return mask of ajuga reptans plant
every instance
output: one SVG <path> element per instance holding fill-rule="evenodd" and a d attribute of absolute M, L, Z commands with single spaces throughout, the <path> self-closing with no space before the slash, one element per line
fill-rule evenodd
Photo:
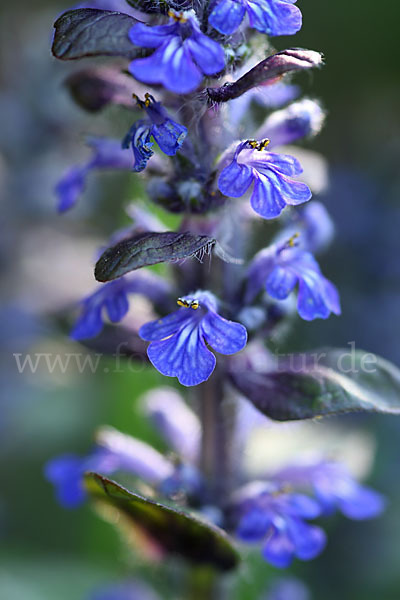
<path fill-rule="evenodd" d="M 143 408 L 170 450 L 164 455 L 140 440 L 106 427 L 97 432 L 94 445 L 85 456 L 67 454 L 50 460 L 44 471 L 62 505 L 73 509 L 90 498 L 110 505 L 125 517 L 125 528 L 133 527 L 145 534 L 140 551 L 147 556 L 149 538 L 162 555 L 183 557 L 190 572 L 206 569 L 209 576 L 195 579 L 199 598 L 223 597 L 223 572 L 239 569 L 246 543 L 257 546 L 266 562 L 285 569 L 296 559 L 308 561 L 322 553 L 327 541 L 321 518 L 337 510 L 353 520 L 378 516 L 386 503 L 380 494 L 358 483 L 344 464 L 323 454 L 267 471 L 255 482 L 241 460 L 250 431 L 244 407 L 252 406 L 261 421 L 293 421 L 357 411 L 399 412 L 399 372 L 377 356 L 367 366 L 363 351 L 349 353 L 335 349 L 277 358 L 271 351 L 271 339 L 276 344 L 299 318 L 307 321 L 340 317 L 339 291 L 325 275 L 316 256 L 328 248 L 334 229 L 326 208 L 314 197 L 322 187 L 321 159 L 294 144 L 319 133 L 324 121 L 324 110 L 316 99 L 301 97 L 301 89 L 294 81 L 298 72 L 322 67 L 322 56 L 318 51 L 294 48 L 274 53 L 273 36 L 293 35 L 302 27 L 301 9 L 291 0 L 178 0 L 167 4 L 164 0 L 92 1 L 63 13 L 56 22 L 52 52 L 61 61 L 100 56 L 114 57 L 103 66 L 96 61 L 69 76 L 66 82 L 75 100 L 86 110 L 99 112 L 111 103 L 131 112 L 131 127 L 118 139 L 92 137 L 87 141 L 92 153 L 87 162 L 70 168 L 56 186 L 59 212 L 70 211 L 85 192 L 87 179 L 104 169 L 130 171 L 133 185 L 138 177 L 146 187 L 146 202 L 129 207 L 132 225 L 116 233 L 99 253 L 94 272 L 99 285 L 81 302 L 71 337 L 83 344 L 100 335 L 105 342 L 112 331 L 110 324 L 120 322 L 128 314 L 135 314 L 134 325 L 120 327 L 134 358 L 147 361 L 167 379 L 142 400 Z M 168 230 L 161 217 L 169 212 L 178 217 L 177 231 Z M 122 476 L 132 482 L 129 490 L 109 478 Z M 149 268 L 162 262 L 168 266 L 161 271 Z"/>

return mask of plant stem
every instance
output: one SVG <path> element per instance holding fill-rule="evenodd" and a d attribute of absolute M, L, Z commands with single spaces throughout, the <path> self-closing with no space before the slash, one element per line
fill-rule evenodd
<path fill-rule="evenodd" d="M 232 488 L 232 441 L 233 415 L 228 413 L 228 409 L 233 408 L 224 399 L 223 368 L 218 366 L 209 380 L 199 386 L 198 391 L 199 408 L 202 425 L 202 437 L 200 467 L 208 481 L 212 503 L 222 508 Z"/>

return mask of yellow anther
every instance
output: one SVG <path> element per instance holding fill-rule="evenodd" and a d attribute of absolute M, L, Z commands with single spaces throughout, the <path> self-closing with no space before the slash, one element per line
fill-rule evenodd
<path fill-rule="evenodd" d="M 198 300 L 192 300 L 188 301 L 183 298 L 178 298 L 177 300 L 177 304 L 182 307 L 189 308 L 196 310 L 198 309 L 200 305 Z"/>
<path fill-rule="evenodd" d="M 267 148 L 270 143 L 270 140 L 266 138 L 266 139 L 260 141 L 254 140 L 248 140 L 248 144 L 252 149 L 256 150 L 261 151 Z"/>
<path fill-rule="evenodd" d="M 170 9 L 168 12 L 168 16 L 174 20 L 175 21 L 180 23 L 184 23 L 187 22 L 187 18 L 184 17 L 184 13 L 182 12 L 175 12 L 174 10 Z"/>
<path fill-rule="evenodd" d="M 297 232 L 291 236 L 286 243 L 287 247 L 293 248 L 296 244 L 296 240 L 299 238 L 300 234 Z"/>

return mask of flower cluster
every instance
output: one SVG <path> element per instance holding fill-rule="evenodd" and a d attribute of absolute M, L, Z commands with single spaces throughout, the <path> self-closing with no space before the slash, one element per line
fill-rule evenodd
<path fill-rule="evenodd" d="M 323 58 L 316 52 L 291 48 L 269 56 L 256 56 L 255 48 L 269 48 L 266 36 L 292 35 L 302 27 L 302 15 L 294 0 L 217 0 L 206 2 L 128 2 L 124 9 L 118 0 L 93 0 L 57 20 L 53 52 L 64 59 L 70 34 L 79 26 L 80 56 L 108 54 L 127 61 L 122 65 L 126 98 L 120 103 L 134 115 L 127 123 L 132 125 L 123 139 L 91 138 L 92 157 L 84 164 L 69 170 L 56 187 L 60 213 L 72 207 L 84 190 L 90 171 L 116 169 L 129 171 L 134 185 L 139 172 L 151 201 L 134 209 L 135 226 L 115 233 L 96 264 L 95 277 L 102 283 L 80 303 L 81 312 L 70 336 L 77 341 L 102 335 L 113 344 L 106 322 L 118 323 L 130 312 L 135 325 L 126 330 L 140 345 L 147 341 L 147 366 L 193 390 L 202 421 L 173 388 L 157 388 L 147 393 L 142 402 L 145 414 L 157 429 L 168 452 L 165 456 L 143 441 L 109 428 L 100 428 L 93 448 L 84 456 L 67 454 L 50 460 L 44 471 L 63 507 L 75 508 L 87 499 L 84 476 L 87 471 L 131 479 L 132 486 L 158 500 L 174 501 L 198 513 L 246 543 L 261 544 L 263 559 L 278 568 L 287 568 L 295 558 L 309 561 L 320 554 L 328 541 L 324 530 L 315 521 L 337 509 L 349 518 L 364 519 L 380 515 L 386 503 L 381 495 L 355 481 L 345 466 L 322 457 L 312 464 L 291 464 L 277 472 L 265 473 L 257 482 L 248 470 L 231 456 L 251 433 L 250 417 L 232 419 L 228 427 L 223 421 L 225 407 L 242 402 L 236 395 L 226 399 L 232 383 L 259 418 L 308 418 L 318 415 L 314 404 L 330 403 L 334 392 L 313 397 L 322 384 L 302 386 L 300 373 L 278 373 L 269 368 L 268 342 L 278 340 L 282 321 L 288 329 L 294 322 L 284 308 L 297 293 L 297 312 L 303 320 L 325 319 L 341 312 L 339 294 L 334 284 L 325 277 L 314 255 L 327 249 L 333 236 L 333 225 L 326 208 L 314 197 L 320 192 L 324 159 L 295 143 L 312 139 L 323 127 L 325 112 L 319 101 L 302 97 L 300 87 L 287 78 L 298 71 L 320 66 Z M 121 77 L 121 64 L 114 64 L 106 72 L 107 105 L 117 104 L 118 91 L 114 71 Z M 276 588 L 269 598 L 307 598 L 307 589 L 297 583 Z M 141 593 L 134 582 L 126 582 L 95 598 L 118 598 Z M 156 273 L 143 270 L 167 262 Z M 210 540 L 219 533 L 217 527 L 209 527 Z M 256 354 L 259 358 L 259 371 L 251 364 Z M 167 231 L 170 223 L 177 222 L 177 231 Z M 174 529 L 173 536 L 187 535 Z M 221 552 L 230 544 L 227 538 Z"/>

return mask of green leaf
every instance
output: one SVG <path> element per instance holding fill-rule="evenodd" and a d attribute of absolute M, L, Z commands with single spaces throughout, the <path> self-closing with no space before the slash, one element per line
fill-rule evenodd
<path fill-rule="evenodd" d="M 55 57 L 64 60 L 72 60 L 90 56 L 123 56 L 131 59 L 142 55 L 142 50 L 132 44 L 128 36 L 129 30 L 138 21 L 131 16 L 116 12 L 93 9 L 79 9 L 67 11 L 54 23 L 55 30 L 52 51 Z"/>
<path fill-rule="evenodd" d="M 146 535 L 164 551 L 179 555 L 196 564 L 209 565 L 224 571 L 229 570 L 237 566 L 240 557 L 226 534 L 214 525 L 202 521 L 184 512 L 161 504 L 142 497 L 125 489 L 113 481 L 96 473 L 86 473 L 85 482 L 88 491 L 92 498 L 115 508 L 132 523 L 134 527 Z"/>
<path fill-rule="evenodd" d="M 400 414 L 400 370 L 389 362 L 373 354 L 352 349 L 322 349 L 315 352 L 282 357 L 266 369 L 261 371 L 248 364 L 241 366 L 235 363 L 231 373 L 231 379 L 236 388 L 253 403 L 258 410 L 270 418 L 280 421 L 297 420 L 355 412 L 373 412 L 393 414 Z"/>
<path fill-rule="evenodd" d="M 136 269 L 168 261 L 175 261 L 196 256 L 201 260 L 204 255 L 209 253 L 216 241 L 212 238 L 207 236 L 188 233 L 164 232 L 166 233 L 144 232 L 124 240 L 104 252 L 95 266 L 95 278 L 101 282 L 110 281 Z"/>

